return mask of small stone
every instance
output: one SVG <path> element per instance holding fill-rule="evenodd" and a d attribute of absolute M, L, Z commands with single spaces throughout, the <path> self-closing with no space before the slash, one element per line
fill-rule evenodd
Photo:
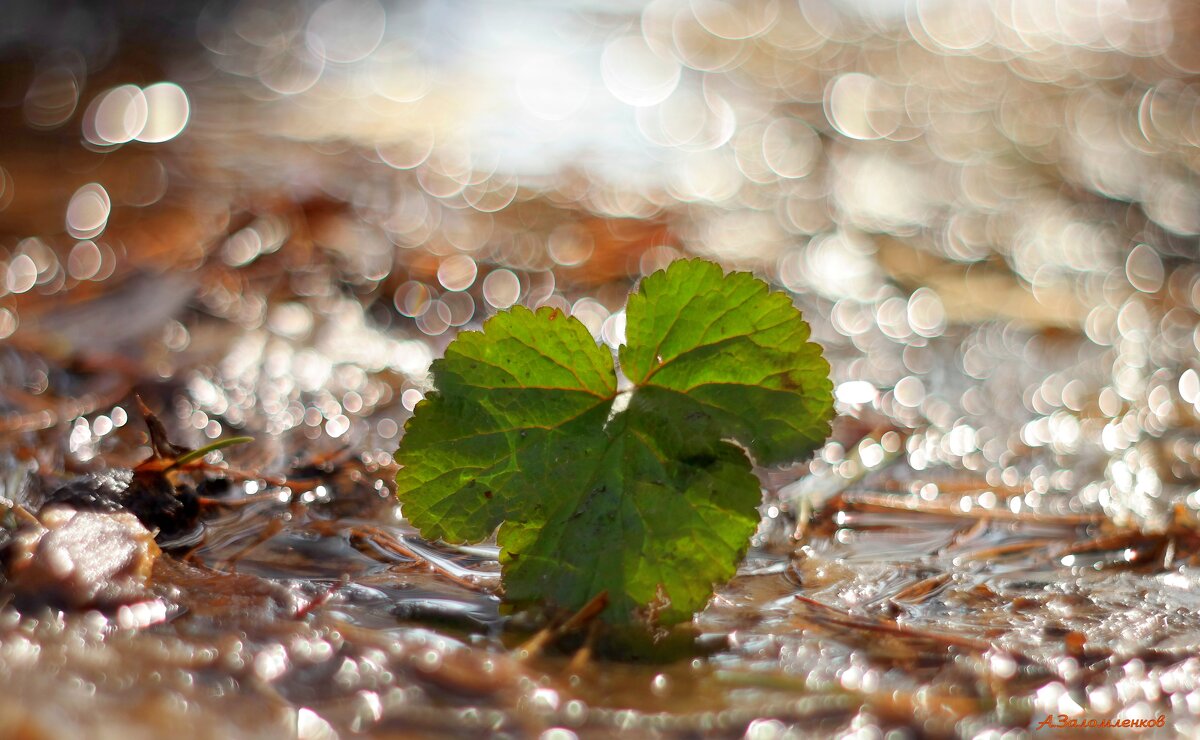
<path fill-rule="evenodd" d="M 146 587 L 154 563 L 160 553 L 153 536 L 134 515 L 126 512 L 79 511 L 69 507 L 57 505 L 43 510 L 39 516 L 40 525 L 18 532 L 9 551 L 8 564 L 8 582 L 19 601 L 44 603 L 61 608 L 110 608 L 144 600 L 147 596 Z"/>

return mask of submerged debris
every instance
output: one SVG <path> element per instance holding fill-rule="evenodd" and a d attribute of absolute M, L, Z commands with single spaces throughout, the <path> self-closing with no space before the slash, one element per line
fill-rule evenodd
<path fill-rule="evenodd" d="M 176 484 L 160 472 L 138 474 L 137 470 L 118 469 L 101 473 L 92 473 L 70 481 L 48 495 L 47 505 L 64 504 L 88 511 L 107 512 L 127 511 L 133 515 L 146 527 L 152 530 L 160 541 L 171 542 L 178 540 L 183 535 L 193 534 L 199 525 L 200 505 L 194 487 L 188 484 Z"/>
<path fill-rule="evenodd" d="M 142 404 L 142 413 L 148 428 L 152 451 L 151 456 L 131 470 L 117 469 L 85 475 L 69 481 L 46 496 L 45 505 L 64 504 L 83 510 L 106 512 L 126 511 L 132 514 L 147 528 L 154 532 L 160 544 L 175 547 L 195 542 L 200 525 L 201 500 L 194 485 L 183 477 L 188 470 L 205 468 L 203 461 L 204 453 L 248 439 L 238 438 L 222 441 L 201 450 L 192 450 L 170 442 L 161 421 Z"/>

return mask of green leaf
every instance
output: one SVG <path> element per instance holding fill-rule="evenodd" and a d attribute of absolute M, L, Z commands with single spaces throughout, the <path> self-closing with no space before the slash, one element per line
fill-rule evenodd
<path fill-rule="evenodd" d="M 604 618 L 620 624 L 651 612 L 662 625 L 687 620 L 734 571 L 758 523 L 759 486 L 743 448 L 764 465 L 803 458 L 826 438 L 833 409 L 828 367 L 790 299 L 747 273 L 724 274 L 716 264 L 681 260 L 643 280 L 627 307 L 627 343 L 620 351 L 621 368 L 634 387 L 620 394 L 612 352 L 596 343 L 581 322 L 549 307 L 534 312 L 520 307 L 487 320 L 483 332 L 462 332 L 432 368 L 437 389 L 417 406 L 398 452 L 397 492 L 406 517 L 427 537 L 459 542 L 487 539 L 497 528 L 506 598 L 516 604 L 542 603 L 575 610 L 604 590 L 610 597 Z"/>
<path fill-rule="evenodd" d="M 172 469 L 184 466 L 194 461 L 202 459 L 210 453 L 235 445 L 253 442 L 255 438 L 247 436 L 238 436 L 217 440 L 202 447 L 185 453 L 175 460 L 167 469 Z"/>
<path fill-rule="evenodd" d="M 627 344 L 620 349 L 622 371 L 639 387 L 678 407 L 672 414 L 683 419 L 698 411 L 715 424 L 718 437 L 733 438 L 750 450 L 759 464 L 774 464 L 799 458 L 822 444 L 828 434 L 832 402 L 828 363 L 822 358 L 820 346 L 808 342 L 810 330 L 786 294 L 769 292 L 767 284 L 747 273 L 723 274 L 719 265 L 693 260 L 648 276 L 627 303 Z"/>

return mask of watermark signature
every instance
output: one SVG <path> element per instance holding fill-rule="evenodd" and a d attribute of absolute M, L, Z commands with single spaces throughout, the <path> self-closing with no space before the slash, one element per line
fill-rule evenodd
<path fill-rule="evenodd" d="M 1036 726 L 1037 730 L 1048 728 L 1056 729 L 1063 728 L 1069 729 L 1160 728 L 1165 727 L 1165 715 L 1160 715 L 1156 718 L 1144 719 L 1122 719 L 1106 718 L 1102 719 L 1090 718 L 1074 718 L 1064 714 L 1049 715 Z"/>

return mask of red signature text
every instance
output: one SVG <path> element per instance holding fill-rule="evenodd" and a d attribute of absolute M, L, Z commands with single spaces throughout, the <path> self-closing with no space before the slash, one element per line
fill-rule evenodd
<path fill-rule="evenodd" d="M 1049 715 L 1037 725 L 1035 729 L 1051 728 L 1092 729 L 1135 728 L 1161 728 L 1165 726 L 1165 715 L 1160 715 L 1152 719 L 1076 718 L 1070 717 L 1064 713 L 1057 715 Z"/>

